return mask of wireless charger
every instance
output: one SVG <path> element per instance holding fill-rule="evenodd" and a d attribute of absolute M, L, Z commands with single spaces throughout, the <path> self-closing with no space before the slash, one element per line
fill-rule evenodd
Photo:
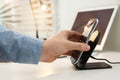
<path fill-rule="evenodd" d="M 99 31 L 95 31 L 91 36 L 89 41 L 88 44 L 90 46 L 90 50 L 85 52 L 83 52 L 83 54 L 81 56 L 81 58 L 80 58 L 78 63 L 75 63 L 75 62 L 78 58 L 79 54 L 80 55 L 80 51 L 73 51 L 71 58 L 71 61 L 73 65 L 74 65 L 76 69 L 81 70 L 97 69 L 104 69 L 111 68 L 113 67 L 108 64 L 104 62 L 99 62 L 91 63 L 87 63 L 87 62 L 89 58 L 93 52 L 100 38 L 100 32 Z M 84 39 L 83 39 L 81 40 L 86 40 Z"/>

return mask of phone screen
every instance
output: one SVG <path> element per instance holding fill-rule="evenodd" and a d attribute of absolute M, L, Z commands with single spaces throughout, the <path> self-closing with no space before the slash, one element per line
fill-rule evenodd
<path fill-rule="evenodd" d="M 90 38 L 92 34 L 96 28 L 96 27 L 98 23 L 98 19 L 96 18 L 91 18 L 88 22 L 84 27 L 84 30 L 82 34 L 85 38 L 86 37 L 85 41 L 80 40 L 80 43 L 82 41 L 83 42 L 87 44 L 88 44 Z M 79 52 L 81 51 L 75 51 L 74 53 L 73 51 L 73 56 L 72 56 L 74 59 L 74 64 L 77 64 L 80 60 L 81 57 L 83 53 L 83 51 Z M 78 54 L 79 54 L 79 55 L 78 56 Z"/>
<path fill-rule="evenodd" d="M 92 18 L 94 19 L 90 19 L 87 24 L 84 28 L 84 30 L 82 34 L 83 36 L 87 37 L 86 42 L 84 43 L 88 43 L 90 37 L 94 31 L 98 23 L 98 19 Z"/>

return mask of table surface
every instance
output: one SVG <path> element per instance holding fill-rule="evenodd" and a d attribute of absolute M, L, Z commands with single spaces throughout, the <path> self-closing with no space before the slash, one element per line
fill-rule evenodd
<path fill-rule="evenodd" d="M 113 65 L 112 63 L 112 68 L 110 69 L 104 69 L 88 70 L 75 70 L 75 69 L 71 63 L 70 58 L 68 57 L 66 58 L 57 59 L 56 61 L 55 61 L 51 63 L 41 63 L 41 61 L 38 65 L 26 64 L 10 63 L 0 63 L 0 79 L 3 80 L 112 80 L 116 79 L 119 80 L 120 78 L 120 64 L 115 64 Z M 95 57 L 103 58 L 106 58 L 112 61 L 120 61 L 120 52 L 103 52 L 99 54 Z M 93 61 L 94 62 L 93 60 L 89 60 L 89 61 Z"/>

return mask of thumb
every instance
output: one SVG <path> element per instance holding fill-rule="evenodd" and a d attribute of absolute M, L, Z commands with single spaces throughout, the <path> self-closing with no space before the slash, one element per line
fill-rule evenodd
<path fill-rule="evenodd" d="M 83 51 L 87 51 L 91 48 L 90 47 L 88 44 L 77 42 L 68 41 L 68 49 L 71 50 L 76 50 Z"/>

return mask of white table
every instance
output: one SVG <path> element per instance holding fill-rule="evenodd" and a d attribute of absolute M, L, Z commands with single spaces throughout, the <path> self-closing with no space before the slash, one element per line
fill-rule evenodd
<path fill-rule="evenodd" d="M 112 69 L 106 69 L 90 70 L 85 70 L 79 71 L 81 70 L 75 70 L 72 64 L 71 63 L 69 58 L 64 58 L 62 59 L 57 59 L 55 62 L 51 63 L 40 63 L 37 65 L 25 64 L 9 63 L 0 63 L 0 80 L 120 80 L 120 64 L 112 65 Z M 104 52 L 100 54 L 96 57 L 98 57 L 106 58 L 112 61 L 120 61 L 120 52 Z"/>

